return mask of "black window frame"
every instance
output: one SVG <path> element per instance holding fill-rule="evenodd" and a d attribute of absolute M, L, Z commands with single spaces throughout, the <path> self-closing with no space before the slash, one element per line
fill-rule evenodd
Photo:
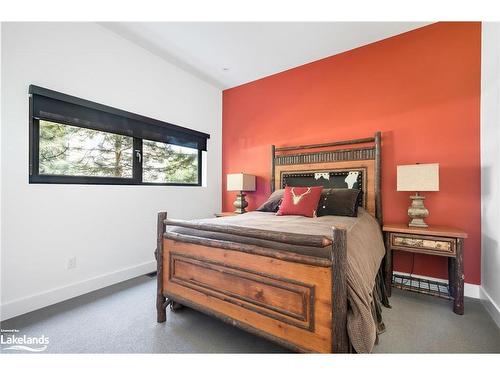
<path fill-rule="evenodd" d="M 135 185 L 158 186 L 202 186 L 202 152 L 206 150 L 206 144 L 211 135 L 197 131 L 104 105 L 33 85 L 29 85 L 29 184 L 78 184 L 101 185 Z M 132 137 L 133 141 L 133 161 L 131 178 L 117 177 L 55 175 L 39 174 L 39 167 L 40 121 L 42 120 L 72 126 Z M 198 150 L 197 162 L 197 183 L 163 182 L 143 182 L 142 164 L 144 159 L 143 154 L 143 140 L 149 140 L 186 147 Z M 99 123 L 83 121 L 77 118 L 73 120 L 67 116 L 53 117 L 58 114 L 45 116 L 35 113 L 34 95 L 55 100 L 61 105 L 67 104 L 73 108 L 80 108 L 84 111 L 113 116 L 125 123 L 133 122 L 134 129 L 125 128 L 125 131 L 132 131 L 132 134 L 124 134 L 124 129 L 118 127 L 112 132 L 108 124 L 105 130 L 99 129 Z M 157 137 L 139 137 L 141 124 Z M 158 137 L 172 138 L 175 142 L 167 142 Z M 182 142 L 197 144 L 197 148 L 186 145 Z M 139 158 L 135 152 L 141 153 Z"/>

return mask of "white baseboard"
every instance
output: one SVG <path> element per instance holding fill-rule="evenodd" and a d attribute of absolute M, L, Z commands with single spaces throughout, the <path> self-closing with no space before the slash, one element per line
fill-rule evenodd
<path fill-rule="evenodd" d="M 480 292 L 481 286 L 476 284 L 474 284 L 464 283 L 464 295 L 467 297 L 479 299 L 480 297 Z"/>
<path fill-rule="evenodd" d="M 7 302 L 1 305 L 0 312 L 1 312 L 0 319 L 1 321 L 39 309 L 81 295 L 139 276 L 156 271 L 156 262 L 151 261 L 93 278 L 69 285 L 19 299 Z M 485 306 L 495 321 L 500 326 L 500 309 L 492 300 L 487 293 L 480 285 L 465 283 L 464 288 L 464 295 L 471 298 L 481 298 Z M 413 276 L 441 282 L 447 282 L 447 280 L 414 274 Z M 394 272 L 394 274 L 409 275 L 408 273 L 400 272 Z"/>
<path fill-rule="evenodd" d="M 116 271 L 59 288 L 28 296 L 2 304 L 0 310 L 0 320 L 2 321 L 20 315 L 81 295 L 142 275 L 156 271 L 156 261 L 150 261 L 138 265 Z"/>
<path fill-rule="evenodd" d="M 493 300 L 490 296 L 484 289 L 482 286 L 480 289 L 480 293 L 482 302 L 486 309 L 493 319 L 499 328 L 500 328 L 500 308 Z"/>
<path fill-rule="evenodd" d="M 480 293 L 481 286 L 476 284 L 464 283 L 464 296 L 477 299 L 481 298 Z M 412 274 L 412 276 L 433 281 L 435 281 L 447 283 L 449 281 L 448 280 L 421 275 L 416 274 Z M 394 274 L 396 274 L 408 276 L 410 275 L 409 273 L 401 272 L 394 271 Z"/>

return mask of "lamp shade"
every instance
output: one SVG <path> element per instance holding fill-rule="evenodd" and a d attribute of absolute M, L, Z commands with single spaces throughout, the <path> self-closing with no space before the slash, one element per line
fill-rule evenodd
<path fill-rule="evenodd" d="M 424 191 L 439 191 L 439 163 L 433 163 L 431 164 L 424 164 L 402 165 L 397 166 L 397 191 L 413 191 L 417 192 Z"/>
<path fill-rule="evenodd" d="M 227 191 L 255 191 L 255 176 L 253 175 L 241 173 L 237 173 L 233 174 L 227 174 Z"/>

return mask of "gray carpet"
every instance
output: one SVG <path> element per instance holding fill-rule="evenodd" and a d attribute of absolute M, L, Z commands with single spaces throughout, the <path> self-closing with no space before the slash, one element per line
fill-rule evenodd
<path fill-rule="evenodd" d="M 187 308 L 175 313 L 168 311 L 168 321 L 163 324 L 156 324 L 155 299 L 155 279 L 144 276 L 2 322 L 1 329 L 17 329 L 20 335 L 38 336 L 43 334 L 49 337 L 50 342 L 45 352 L 54 353 L 287 353 L 286 349 Z M 375 353 L 391 353 L 400 352 L 413 353 L 492 352 L 500 353 L 500 331 L 478 300 L 467 299 L 465 303 L 465 316 L 459 316 L 452 313 L 449 301 L 427 296 L 395 290 L 391 299 L 392 309 L 383 309 L 387 330 L 380 338 L 380 343 L 375 348 Z"/>

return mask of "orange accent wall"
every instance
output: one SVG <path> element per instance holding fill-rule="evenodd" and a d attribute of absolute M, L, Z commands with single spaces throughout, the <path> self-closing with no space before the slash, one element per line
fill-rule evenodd
<path fill-rule="evenodd" d="M 223 158 L 222 162 L 223 210 L 231 210 L 235 195 L 225 191 L 226 173 L 243 172 L 257 175 L 257 192 L 247 194 L 250 210 L 264 201 L 270 192 L 270 144 L 281 146 L 324 142 L 370 136 L 377 130 L 382 131 L 382 193 L 384 222 L 406 222 L 409 193 L 396 191 L 396 165 L 401 164 L 439 162 L 440 166 L 440 191 L 426 193 L 426 205 L 430 211 L 427 223 L 454 226 L 467 230 L 469 237 L 465 242 L 465 282 L 480 284 L 480 67 L 481 23 L 437 23 L 227 90 L 223 91 Z M 447 277 L 447 259 L 421 255 L 415 255 L 413 273 L 443 278 Z M 408 273 L 412 266 L 412 254 L 397 253 L 395 257 L 395 268 Z"/>

